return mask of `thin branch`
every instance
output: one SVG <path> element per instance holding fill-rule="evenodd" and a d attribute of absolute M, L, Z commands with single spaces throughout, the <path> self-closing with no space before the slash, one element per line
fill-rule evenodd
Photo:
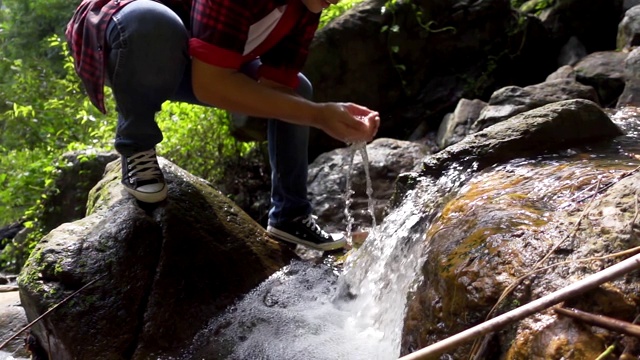
<path fill-rule="evenodd" d="M 475 338 L 495 332 L 512 323 L 518 321 L 568 299 L 575 297 L 598 287 L 602 284 L 640 268 L 640 253 L 634 256 L 587 277 L 566 287 L 482 323 L 411 354 L 404 356 L 399 360 L 423 360 L 438 359 L 443 354 L 462 345 L 462 344 Z"/>
<path fill-rule="evenodd" d="M 46 316 L 51 312 L 61 305 L 65 303 L 83 290 L 97 281 L 106 275 L 106 273 L 94 279 L 70 295 L 65 298 L 60 302 L 52 307 L 34 320 L 21 329 L 1 344 L 0 345 L 0 350 L 6 346 L 11 341 L 21 334 L 23 332 L 27 330 L 36 323 Z"/>
<path fill-rule="evenodd" d="M 624 321 L 601 315 L 596 315 L 576 309 L 558 307 L 553 309 L 556 313 L 579 320 L 585 323 L 616 332 L 640 338 L 640 326 Z"/>
<path fill-rule="evenodd" d="M 634 230 L 633 227 L 635 223 L 638 218 L 639 212 L 639 202 L 638 200 L 640 196 L 640 191 L 637 191 L 636 194 L 634 201 L 635 199 L 635 213 L 633 218 L 630 224 L 630 230 L 632 235 L 634 234 Z"/>

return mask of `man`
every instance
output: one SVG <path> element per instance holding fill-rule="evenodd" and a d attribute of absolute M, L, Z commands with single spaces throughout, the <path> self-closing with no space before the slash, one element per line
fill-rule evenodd
<path fill-rule="evenodd" d="M 103 84 L 111 86 L 119 115 L 114 147 L 121 154 L 122 182 L 127 191 L 140 201 L 150 203 L 163 201 L 167 195 L 167 186 L 157 161 L 155 147 L 162 139 L 162 133 L 155 121 L 155 114 L 166 99 L 221 108 L 236 113 L 267 119 L 270 163 L 272 170 L 272 194 L 267 231 L 276 238 L 322 250 L 342 248 L 346 242 L 344 237 L 335 238 L 325 232 L 315 223 L 307 193 L 307 154 L 309 126 L 318 128 L 335 138 L 346 142 L 371 141 L 376 133 L 380 122 L 378 113 L 356 104 L 344 103 L 315 103 L 311 101 L 311 85 L 301 73 L 322 10 L 338 0 L 83 0 L 68 25 L 66 34 L 78 73 L 93 104 L 105 114 Z"/>

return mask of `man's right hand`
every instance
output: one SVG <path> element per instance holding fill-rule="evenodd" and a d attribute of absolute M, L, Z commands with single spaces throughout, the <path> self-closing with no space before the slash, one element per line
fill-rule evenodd
<path fill-rule="evenodd" d="M 314 125 L 334 138 L 349 144 L 363 141 L 367 142 L 372 141 L 378 130 L 380 121 L 379 113 L 362 106 L 351 103 L 320 103 L 321 109 Z"/>

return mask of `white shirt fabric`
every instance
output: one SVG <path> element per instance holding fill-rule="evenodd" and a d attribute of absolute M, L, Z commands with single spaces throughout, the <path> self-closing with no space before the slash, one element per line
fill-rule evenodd
<path fill-rule="evenodd" d="M 275 9 L 269 14 L 250 27 L 246 44 L 244 50 L 243 55 L 247 54 L 253 50 L 264 41 L 273 30 L 281 18 L 286 8 L 286 4 Z"/>

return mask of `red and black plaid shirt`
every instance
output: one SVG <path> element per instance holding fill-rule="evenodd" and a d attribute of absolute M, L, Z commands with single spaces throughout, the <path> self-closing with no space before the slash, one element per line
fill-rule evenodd
<path fill-rule="evenodd" d="M 212 65 L 228 68 L 239 69 L 241 65 L 258 57 L 263 64 L 259 70 L 259 76 L 293 87 L 297 86 L 297 74 L 302 68 L 307 57 L 308 49 L 318 25 L 319 15 L 309 12 L 300 0 L 159 0 L 173 10 L 182 19 L 190 33 L 189 49 L 190 55 Z M 105 47 L 107 26 L 113 14 L 134 0 L 83 0 L 67 26 L 66 35 L 75 64 L 75 69 L 82 81 L 92 102 L 101 112 L 106 113 L 104 102 L 105 63 L 107 50 Z M 245 45 L 250 26 L 263 18 L 277 8 L 286 4 L 285 12 L 275 28 L 259 46 L 247 54 L 243 55 Z"/>

